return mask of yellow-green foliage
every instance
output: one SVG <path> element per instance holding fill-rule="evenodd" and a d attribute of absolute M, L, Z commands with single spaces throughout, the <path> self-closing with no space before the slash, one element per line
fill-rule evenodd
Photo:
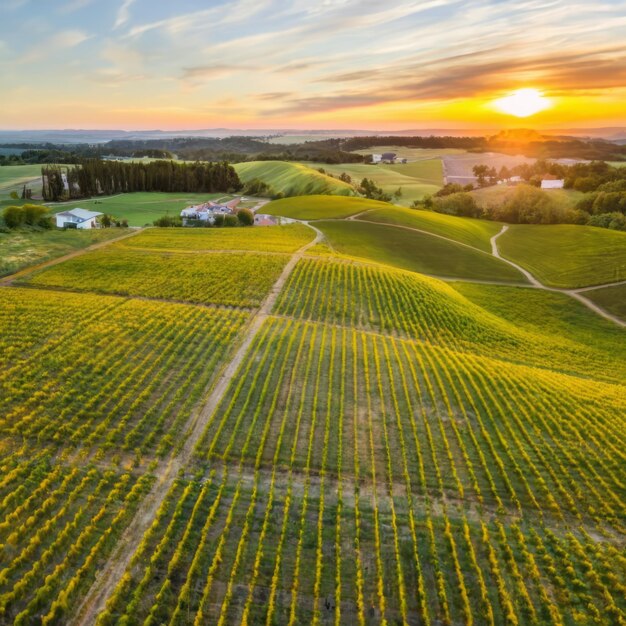
<path fill-rule="evenodd" d="M 260 304 L 280 274 L 287 261 L 285 256 L 248 253 L 236 254 L 225 252 L 197 254 L 160 252 L 126 248 L 122 246 L 112 246 L 67 261 L 36 273 L 25 281 L 32 285 L 80 290 L 190 302 L 233 306 L 254 307 Z"/>
<path fill-rule="evenodd" d="M 315 236 L 315 232 L 310 228 L 301 224 L 294 224 L 266 227 L 234 228 L 159 228 L 149 229 L 139 235 L 124 242 L 125 247 L 154 249 L 174 251 L 198 251 L 231 250 L 277 252 L 293 252 L 311 241 Z"/>
<path fill-rule="evenodd" d="M 267 184 L 272 194 L 281 193 L 286 196 L 296 196 L 314 194 L 327 194 L 347 196 L 356 195 L 352 186 L 334 178 L 323 174 L 313 169 L 297 163 L 278 161 L 255 161 L 235 164 L 234 166 L 241 180 L 245 183 L 257 179 Z"/>
<path fill-rule="evenodd" d="M 248 317 L 244 312 L 176 304 L 37 289 L 4 288 L 0 326 L 12 330 L 1 335 L 0 361 L 5 389 L 0 396 L 0 433 L 79 446 L 98 445 L 107 448 L 169 449 L 219 364 L 224 353 Z"/>

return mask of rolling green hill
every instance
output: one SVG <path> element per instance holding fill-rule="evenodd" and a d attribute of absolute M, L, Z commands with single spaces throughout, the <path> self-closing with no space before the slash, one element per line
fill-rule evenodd
<path fill-rule="evenodd" d="M 234 166 L 242 182 L 247 183 L 255 179 L 259 179 L 269 185 L 272 194 L 281 193 L 287 196 L 295 196 L 315 194 L 327 194 L 347 196 L 356 195 L 351 185 L 325 175 L 313 169 L 300 164 L 280 161 L 255 161 L 251 162 L 239 163 Z"/>
<path fill-rule="evenodd" d="M 334 219 L 342 219 L 368 210 L 386 208 L 392 206 L 387 203 L 361 198 L 341 197 L 343 198 L 315 195 L 282 199 L 271 202 L 264 206 L 263 211 L 269 214 L 303 220 Z"/>
<path fill-rule="evenodd" d="M 606 229 L 575 225 L 512 225 L 497 241 L 501 253 L 504 257 L 521 265 L 533 274 L 545 285 L 562 288 L 572 288 L 596 285 L 618 281 L 626 279 L 626 233 Z"/>
<path fill-rule="evenodd" d="M 416 161 L 405 164 L 345 164 L 329 165 L 321 163 L 308 165 L 312 168 L 320 167 L 336 176 L 345 173 L 351 176 L 353 182 L 358 184 L 365 177 L 370 178 L 387 193 L 392 194 L 401 187 L 402 196 L 393 202 L 401 205 L 409 206 L 416 200 L 422 199 L 425 195 L 433 194 L 443 186 L 443 172 L 441 160 L 433 158 Z"/>
<path fill-rule="evenodd" d="M 622 284 L 588 291 L 585 291 L 583 295 L 597 304 L 601 307 L 626 321 L 626 284 Z"/>
<path fill-rule="evenodd" d="M 498 185 L 473 190 L 471 193 L 475 198 L 478 205 L 482 207 L 495 206 L 502 204 L 507 198 L 515 192 L 516 186 Z M 578 201 L 583 197 L 584 193 L 569 189 L 554 189 L 546 192 L 559 208 L 573 208 Z"/>
<path fill-rule="evenodd" d="M 405 226 L 426 231 L 441 236 L 478 248 L 487 252 L 491 251 L 490 238 L 499 232 L 501 225 L 495 222 L 447 215 L 430 211 L 409 209 L 397 207 L 390 207 L 379 209 L 372 209 L 356 219 Z"/>
<path fill-rule="evenodd" d="M 332 247 L 341 254 L 362 258 L 416 272 L 443 277 L 509 282 L 526 282 L 521 274 L 514 268 L 488 254 L 426 234 L 384 225 L 355 221 L 322 221 L 315 224 L 324 233 Z"/>

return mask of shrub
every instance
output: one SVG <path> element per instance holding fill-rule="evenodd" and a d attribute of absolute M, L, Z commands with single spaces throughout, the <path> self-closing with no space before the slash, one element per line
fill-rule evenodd
<path fill-rule="evenodd" d="M 242 226 L 250 226 L 254 224 L 254 215 L 251 210 L 244 208 L 237 211 L 237 218 L 239 222 Z"/>
<path fill-rule="evenodd" d="M 239 221 L 236 215 L 225 215 L 224 218 L 223 225 L 226 227 L 234 227 L 238 225 Z"/>
<path fill-rule="evenodd" d="M 432 199 L 432 207 L 434 211 L 441 213 L 465 217 L 479 217 L 482 211 L 476 202 L 473 196 L 465 192 L 458 192 L 442 197 L 436 197 Z"/>

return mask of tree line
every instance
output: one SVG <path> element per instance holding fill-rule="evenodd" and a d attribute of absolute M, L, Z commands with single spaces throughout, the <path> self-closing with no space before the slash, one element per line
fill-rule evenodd
<path fill-rule="evenodd" d="M 149 163 L 140 163 L 87 159 L 72 167 L 49 165 L 42 167 L 42 191 L 45 201 L 56 201 L 66 198 L 74 199 L 99 195 L 145 191 L 199 193 L 231 192 L 241 190 L 242 184 L 237 173 L 232 166 L 225 162 L 191 163 L 177 163 L 173 161 L 156 161 Z"/>

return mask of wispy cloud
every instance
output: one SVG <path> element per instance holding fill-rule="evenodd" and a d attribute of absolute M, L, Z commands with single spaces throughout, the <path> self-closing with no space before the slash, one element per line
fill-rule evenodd
<path fill-rule="evenodd" d="M 130 17 L 130 9 L 133 4 L 136 0 L 123 0 L 121 5 L 118 10 L 113 28 L 117 29 L 125 25 L 129 21 Z"/>

